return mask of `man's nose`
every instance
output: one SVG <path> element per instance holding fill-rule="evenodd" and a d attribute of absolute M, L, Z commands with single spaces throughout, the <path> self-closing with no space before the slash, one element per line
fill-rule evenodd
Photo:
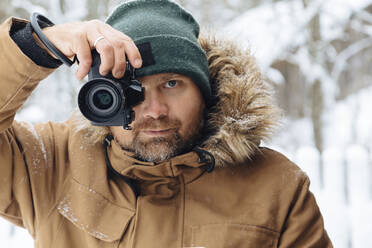
<path fill-rule="evenodd" d="M 169 109 L 165 99 L 162 95 L 155 91 L 154 92 L 150 92 L 146 91 L 145 96 L 144 102 L 142 103 L 143 117 L 146 118 L 158 119 L 162 117 L 167 116 L 168 114 Z"/>

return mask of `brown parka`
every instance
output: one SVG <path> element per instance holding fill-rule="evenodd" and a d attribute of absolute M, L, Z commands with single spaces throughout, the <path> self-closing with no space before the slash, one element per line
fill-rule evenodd
<path fill-rule="evenodd" d="M 268 136 L 277 119 L 278 111 L 272 101 L 271 93 L 263 82 L 252 57 L 229 43 L 209 38 L 200 41 L 208 56 L 212 81 L 218 91 L 218 101 L 206 123 L 215 131 L 206 138 L 201 148 L 212 153 L 217 164 L 212 172 L 206 172 L 209 163 L 199 161 L 199 155 L 193 151 L 173 158 L 159 164 L 137 161 L 129 152 L 123 151 L 114 140 L 108 148 L 108 157 L 116 171 L 132 180 L 139 193 L 136 197 L 131 187 L 118 176 L 108 173 L 101 141 L 107 129 L 93 127 L 77 113 L 64 123 L 41 123 L 35 125 L 14 121 L 14 115 L 41 80 L 54 71 L 38 66 L 25 56 L 9 36 L 9 28 L 25 24 L 24 20 L 10 18 L 0 26 L 0 215 L 17 225 L 27 228 L 35 240 L 35 247 L 42 248 L 74 247 L 78 248 L 111 247 L 133 248 L 198 247 L 215 248 L 260 247 L 333 247 L 324 228 L 322 217 L 313 195 L 309 190 L 309 179 L 297 166 L 277 152 L 259 146 L 260 141 Z"/>

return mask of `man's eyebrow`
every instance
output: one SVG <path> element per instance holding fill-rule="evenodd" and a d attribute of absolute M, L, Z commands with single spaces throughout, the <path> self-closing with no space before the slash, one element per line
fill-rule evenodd
<path fill-rule="evenodd" d="M 172 74 L 167 74 L 161 77 L 161 80 L 168 80 L 179 76 L 179 75 L 175 73 L 170 73 Z"/>

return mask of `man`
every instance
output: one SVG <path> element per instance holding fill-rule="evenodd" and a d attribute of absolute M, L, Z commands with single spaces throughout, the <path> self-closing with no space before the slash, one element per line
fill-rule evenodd
<path fill-rule="evenodd" d="M 231 43 L 214 39 L 198 38 L 199 26 L 191 15 L 175 3 L 164 0 L 138 0 L 120 5 L 105 22 L 95 21 L 57 25 L 43 30 L 48 39 L 67 57 L 77 56 L 80 62 L 76 76 L 80 79 L 86 76 L 91 65 L 91 50 L 95 47 L 101 58 L 100 74 L 105 75 L 110 72 L 118 79 L 125 73 L 125 57 L 137 70 L 137 76 L 145 90 L 145 100 L 134 107 L 135 117 L 131 130 L 125 130 L 121 127 L 94 127 L 80 115 L 74 115 L 64 123 L 48 123 L 32 125 L 13 121 L 14 115 L 39 82 L 61 64 L 36 38 L 26 21 L 12 18 L 2 24 L 0 32 L 0 88 L 0 138 L 1 151 L 0 182 L 0 214 L 15 224 L 26 227 L 35 240 L 35 247 L 206 247 L 210 248 L 229 247 L 332 247 L 323 225 L 322 217 L 313 196 L 309 191 L 309 181 L 305 173 L 279 153 L 259 146 L 260 141 L 269 136 L 279 114 L 269 90 L 262 80 L 252 57 Z M 136 46 L 145 42 L 150 43 L 155 62 L 148 66 Z"/>

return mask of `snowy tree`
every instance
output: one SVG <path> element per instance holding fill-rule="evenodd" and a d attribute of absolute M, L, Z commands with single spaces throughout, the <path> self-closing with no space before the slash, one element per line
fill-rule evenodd
<path fill-rule="evenodd" d="M 259 62 L 267 80 L 275 84 L 281 106 L 285 109 L 288 117 L 294 119 L 308 117 L 312 119 L 313 133 L 313 143 L 321 153 L 324 147 L 323 121 L 324 115 L 336 102 L 361 89 L 371 85 L 371 74 L 370 70 L 372 49 L 371 36 L 371 1 L 348 1 L 292 0 L 266 4 L 250 10 L 235 19 L 223 30 L 244 44 L 249 43 Z"/>

